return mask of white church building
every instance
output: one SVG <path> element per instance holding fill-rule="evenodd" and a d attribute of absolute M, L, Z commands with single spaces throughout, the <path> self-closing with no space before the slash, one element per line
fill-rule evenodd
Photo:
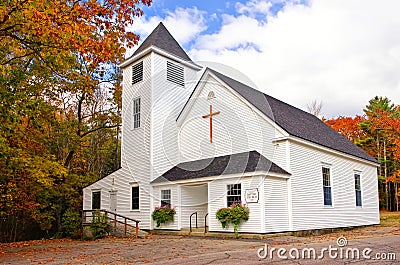
<path fill-rule="evenodd" d="M 197 212 L 199 226 L 204 226 L 205 219 L 209 231 L 220 231 L 233 232 L 233 225 L 223 229 L 216 217 L 217 210 L 229 206 L 237 200 L 248 206 L 250 213 L 248 221 L 240 223 L 239 232 L 266 233 L 355 226 L 379 224 L 379 214 L 377 172 L 377 161 L 314 116 L 261 92 L 242 76 L 232 71 L 222 71 L 193 62 L 161 22 L 129 59 L 119 65 L 123 72 L 121 168 L 113 173 L 83 189 L 83 210 L 103 209 L 139 220 L 141 229 L 161 229 L 178 230 L 189 227 L 191 213 Z M 156 227 L 151 215 L 156 206 L 169 204 L 176 208 L 175 220 Z"/>

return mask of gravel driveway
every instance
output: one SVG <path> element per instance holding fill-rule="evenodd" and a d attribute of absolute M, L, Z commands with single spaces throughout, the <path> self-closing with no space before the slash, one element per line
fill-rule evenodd
<path fill-rule="evenodd" d="M 286 236 L 273 238 L 266 240 L 231 240 L 211 238 L 189 237 L 152 235 L 142 239 L 109 237 L 94 241 L 66 240 L 45 240 L 13 243 L 7 244 L 0 244 L 0 264 L 135 264 L 139 263 L 162 264 L 263 264 L 271 263 L 278 264 L 319 264 L 322 260 L 311 258 L 301 259 L 302 251 L 307 255 L 313 248 L 319 256 L 323 248 L 337 248 L 338 257 L 332 258 L 336 252 L 330 253 L 327 249 L 324 253 L 324 264 L 346 264 L 350 263 L 363 264 L 400 264 L 400 227 L 384 227 L 374 226 L 320 236 L 302 237 Z M 337 239 L 344 236 L 348 243 L 339 249 Z M 356 247 L 360 252 L 360 259 L 350 257 L 351 253 Z M 367 248 L 371 249 L 366 259 L 361 252 Z M 272 248 L 273 259 L 269 256 L 263 257 L 265 247 L 269 255 Z M 387 260 L 376 260 L 376 254 L 381 254 Z M 282 258 L 277 257 L 279 248 L 284 249 L 279 252 Z M 347 260 L 345 254 L 349 248 L 349 257 Z M 340 249 L 342 250 L 344 256 L 340 259 Z M 299 259 L 293 258 L 298 251 Z"/>

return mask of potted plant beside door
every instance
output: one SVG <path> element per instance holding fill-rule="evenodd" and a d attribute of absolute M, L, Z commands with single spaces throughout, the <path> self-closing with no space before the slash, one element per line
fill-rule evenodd
<path fill-rule="evenodd" d="M 216 217 L 221 223 L 223 228 L 224 228 L 230 223 L 234 224 L 234 231 L 237 238 L 238 238 L 238 230 L 239 226 L 242 221 L 247 221 L 249 218 L 249 209 L 246 205 L 242 205 L 241 202 L 237 202 L 239 203 L 233 203 L 230 207 L 226 208 L 222 208 L 217 211 L 216 213 Z"/>
<path fill-rule="evenodd" d="M 171 221 L 173 222 L 174 220 L 174 216 L 176 213 L 175 207 L 171 207 L 171 205 L 167 204 L 168 205 L 156 207 L 154 210 L 152 214 L 152 218 L 156 223 L 156 227 L 160 227 L 161 224 L 164 224 Z"/>

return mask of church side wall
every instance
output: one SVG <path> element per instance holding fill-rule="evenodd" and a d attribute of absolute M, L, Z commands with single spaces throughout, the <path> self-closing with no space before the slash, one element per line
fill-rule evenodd
<path fill-rule="evenodd" d="M 97 191 L 101 191 L 101 201 L 100 208 L 108 211 L 115 212 L 114 209 L 110 209 L 110 194 L 115 191 L 117 195 L 116 201 L 117 207 L 116 212 L 125 216 L 135 219 L 140 220 L 139 227 L 146 230 L 149 225 L 149 214 L 143 213 L 146 206 L 146 200 L 140 200 L 139 210 L 131 210 L 131 189 L 133 185 L 136 185 L 136 182 L 129 182 L 129 172 L 124 169 L 121 169 L 85 188 L 83 192 L 83 210 L 90 210 L 92 206 L 92 192 Z M 139 191 L 143 198 L 147 195 L 143 185 L 139 185 Z"/>
<path fill-rule="evenodd" d="M 366 225 L 379 224 L 379 211 L 377 187 L 377 174 L 376 167 L 357 161 L 309 147 L 296 142 L 290 142 L 291 168 L 292 205 L 293 209 L 293 230 L 301 230 Z M 324 206 L 322 167 L 324 165 L 330 167 L 331 175 L 331 179 L 333 206 Z M 360 172 L 361 176 L 362 207 L 356 207 L 355 195 L 354 172 Z"/>
<path fill-rule="evenodd" d="M 273 155 L 271 160 L 273 161 L 282 168 L 286 170 L 286 171 L 290 173 L 290 162 L 288 158 L 289 154 L 289 144 L 287 140 L 283 141 L 281 141 L 274 143 L 273 148 L 274 148 Z"/>
<path fill-rule="evenodd" d="M 258 189 L 260 194 L 262 194 L 264 176 L 254 176 L 252 177 L 247 177 L 227 179 L 217 179 L 211 182 L 209 182 L 208 187 L 209 204 L 208 208 L 209 212 L 208 218 L 209 224 L 209 231 L 222 232 L 234 232 L 233 225 L 229 225 L 224 229 L 219 221 L 216 217 L 216 212 L 221 208 L 227 207 L 227 200 L 226 196 L 227 192 L 227 185 L 240 183 L 242 191 L 241 193 L 242 203 L 245 203 L 245 191 L 251 189 Z M 255 203 L 248 203 L 248 205 L 250 212 L 249 220 L 240 224 L 239 227 L 239 232 L 249 232 L 251 233 L 263 231 L 264 227 L 263 220 L 263 198 L 260 197 L 259 202 Z"/>
<path fill-rule="evenodd" d="M 289 231 L 288 207 L 287 188 L 287 179 L 282 178 L 270 177 L 267 176 L 264 182 L 264 192 L 265 200 L 264 198 L 265 216 L 265 233 L 280 232 Z"/>

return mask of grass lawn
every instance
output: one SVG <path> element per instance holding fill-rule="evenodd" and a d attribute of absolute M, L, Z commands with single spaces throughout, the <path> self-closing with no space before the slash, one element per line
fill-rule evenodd
<path fill-rule="evenodd" d="M 387 227 L 394 226 L 400 226 L 400 212 L 395 212 L 383 211 L 384 210 L 380 211 L 380 221 L 381 226 L 389 226 Z"/>

